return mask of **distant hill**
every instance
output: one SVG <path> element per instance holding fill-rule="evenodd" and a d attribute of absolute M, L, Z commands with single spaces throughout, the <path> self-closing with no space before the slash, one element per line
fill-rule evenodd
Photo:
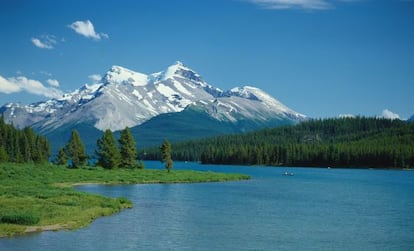
<path fill-rule="evenodd" d="M 177 160 L 202 161 L 203 163 L 224 164 L 302 166 L 362 167 L 398 168 L 407 167 L 414 168 L 414 124 L 399 120 L 392 120 L 377 118 L 354 117 L 356 118 L 344 118 L 306 121 L 294 126 L 288 126 L 271 129 L 267 129 L 236 135 L 222 136 L 173 144 L 173 158 Z M 145 149 L 146 158 L 158 158 L 156 149 Z"/>

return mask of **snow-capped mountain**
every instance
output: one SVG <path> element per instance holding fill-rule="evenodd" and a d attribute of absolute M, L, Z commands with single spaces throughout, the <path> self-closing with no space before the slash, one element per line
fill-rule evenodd
<path fill-rule="evenodd" d="M 261 121 L 277 118 L 295 121 L 303 120 L 305 116 L 290 109 L 260 89 L 248 86 L 234 88 L 228 91 L 223 91 L 206 83 L 200 75 L 180 62 L 176 62 L 164 71 L 147 75 L 118 66 L 113 66 L 104 76 L 98 84 L 92 85 L 86 85 L 70 93 L 64 94 L 62 98 L 26 105 L 11 103 L 4 105 L 0 110 L 6 121 L 20 128 L 35 125 L 41 131 L 45 130 L 50 131 L 68 124 L 88 123 L 100 130 L 110 129 L 114 131 L 120 130 L 126 127 L 133 127 L 139 125 L 160 114 L 180 112 L 190 105 L 201 107 L 212 117 L 220 121 L 256 120 Z"/>

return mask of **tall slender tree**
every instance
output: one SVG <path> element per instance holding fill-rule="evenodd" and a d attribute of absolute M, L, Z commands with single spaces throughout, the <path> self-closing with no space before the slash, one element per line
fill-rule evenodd
<path fill-rule="evenodd" d="M 69 141 L 66 146 L 66 151 L 70 160 L 71 160 L 71 165 L 73 168 L 77 168 L 85 164 L 87 160 L 87 155 L 85 151 L 85 147 L 83 143 L 77 130 L 75 129 L 71 132 L 71 137 Z"/>
<path fill-rule="evenodd" d="M 0 145 L 0 163 L 3 162 L 7 162 L 9 161 L 9 157 L 6 150 L 4 146 Z"/>
<path fill-rule="evenodd" d="M 120 146 L 120 150 L 121 160 L 120 167 L 129 168 L 134 168 L 137 166 L 136 157 L 137 159 L 136 143 L 128 127 L 126 127 L 120 134 L 119 144 Z"/>
<path fill-rule="evenodd" d="M 55 160 L 55 164 L 62 165 L 66 165 L 68 160 L 68 157 L 66 153 L 66 150 L 63 146 L 59 151 L 57 155 Z"/>
<path fill-rule="evenodd" d="M 100 165 L 105 168 L 109 169 L 118 168 L 120 164 L 121 160 L 121 155 L 120 155 L 116 141 L 111 130 L 107 129 L 101 139 L 98 139 L 97 144 L 97 149 L 96 153 L 98 156 L 98 165 Z"/>
<path fill-rule="evenodd" d="M 50 155 L 50 146 L 48 141 L 45 137 L 36 135 L 32 128 L 26 128 L 22 130 L 16 129 L 13 125 L 9 125 L 5 123 L 3 115 L 2 117 L 1 115 L 0 120 L 0 162 L 10 161 L 11 162 L 34 162 L 38 163 L 42 162 L 47 161 Z"/>
<path fill-rule="evenodd" d="M 161 152 L 161 160 L 164 164 L 165 162 L 165 167 L 168 171 L 169 172 L 172 170 L 173 166 L 173 161 L 171 156 L 171 152 L 172 150 L 170 142 L 169 142 L 166 138 L 160 148 Z"/>

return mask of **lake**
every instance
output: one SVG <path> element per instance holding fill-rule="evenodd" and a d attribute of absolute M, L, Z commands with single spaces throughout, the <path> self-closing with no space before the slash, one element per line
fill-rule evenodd
<path fill-rule="evenodd" d="M 175 169 L 189 169 L 244 173 L 253 176 L 249 181 L 218 183 L 179 184 L 121 185 L 116 186 L 88 185 L 78 187 L 79 190 L 115 197 L 124 196 L 130 198 L 134 204 L 134 208 L 109 217 L 99 218 L 86 228 L 72 231 L 45 232 L 10 238 L 0 238 L 0 250 L 165 250 L 414 250 L 414 171 L 310 168 L 284 168 L 202 165 L 195 163 L 176 162 Z M 146 162 L 146 168 L 161 168 L 160 162 Z M 294 173 L 294 176 L 284 176 L 285 172 Z"/>

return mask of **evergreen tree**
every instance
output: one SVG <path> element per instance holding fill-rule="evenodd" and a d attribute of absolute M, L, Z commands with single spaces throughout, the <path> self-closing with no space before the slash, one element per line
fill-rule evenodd
<path fill-rule="evenodd" d="M 316 120 L 310 120 L 294 126 L 287 126 L 236 135 L 225 135 L 216 137 L 177 143 L 174 144 L 174 152 L 172 158 L 182 160 L 199 161 L 203 163 L 222 164 L 306 166 L 357 167 L 376 167 L 381 168 L 398 167 L 414 167 L 414 123 L 408 123 L 404 121 L 375 118 L 355 117 L 357 118 L 347 118 Z M 147 159 L 160 159 L 160 150 L 154 147 L 143 150 Z"/>
<path fill-rule="evenodd" d="M 45 137 L 37 136 L 35 142 L 35 147 L 37 148 L 37 152 L 38 160 L 36 160 L 34 161 L 39 163 L 42 162 L 47 162 L 50 156 L 50 144 L 48 140 Z"/>
<path fill-rule="evenodd" d="M 61 147 L 59 151 L 57 156 L 56 157 L 55 163 L 58 165 L 66 165 L 68 160 L 68 155 L 67 157 L 66 151 L 64 147 Z"/>
<path fill-rule="evenodd" d="M 121 160 L 121 156 L 118 149 L 116 141 L 111 130 L 107 129 L 101 139 L 98 139 L 97 144 L 97 149 L 96 153 L 98 156 L 98 165 L 100 165 L 105 168 L 110 169 L 119 167 Z"/>
<path fill-rule="evenodd" d="M 171 152 L 172 150 L 170 142 L 169 142 L 166 138 L 160 148 L 161 152 L 161 160 L 164 164 L 165 162 L 165 168 L 170 172 L 173 167 L 173 161 L 171 156 Z"/>
<path fill-rule="evenodd" d="M 128 127 L 127 127 L 122 131 L 121 131 L 119 140 L 120 148 L 121 160 L 120 167 L 129 168 L 133 168 L 137 166 L 136 159 L 137 158 L 136 143 Z"/>
<path fill-rule="evenodd" d="M 22 130 L 18 130 L 11 125 L 5 124 L 4 117 L 0 117 L 0 145 L 1 153 L 0 161 L 21 162 L 34 162 L 38 163 L 40 162 L 47 161 L 50 155 L 50 146 L 48 141 L 45 137 L 37 135 L 34 133 L 33 129 L 29 128 L 28 127 Z M 40 142 L 42 144 L 36 144 L 36 142 Z"/>
<path fill-rule="evenodd" d="M 0 145 L 0 163 L 4 162 L 8 162 L 9 161 L 9 157 L 4 146 Z"/>
<path fill-rule="evenodd" d="M 27 127 L 23 129 L 22 142 L 20 147 L 22 150 L 23 155 L 26 163 L 27 161 L 32 160 L 35 162 L 40 162 L 40 155 L 39 157 L 40 145 L 38 148 L 35 144 L 36 136 L 32 128 Z"/>
<path fill-rule="evenodd" d="M 83 165 L 85 165 L 87 158 L 84 145 L 77 130 L 75 129 L 71 132 L 71 137 L 69 141 L 66 146 L 66 151 L 70 160 L 71 160 L 71 165 L 73 168 L 77 168 Z"/>

